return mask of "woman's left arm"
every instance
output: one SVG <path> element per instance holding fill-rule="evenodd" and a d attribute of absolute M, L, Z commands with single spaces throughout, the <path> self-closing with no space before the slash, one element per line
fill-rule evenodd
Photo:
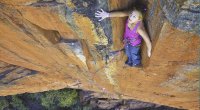
<path fill-rule="evenodd" d="M 147 52 L 149 58 L 151 55 L 151 51 L 152 47 L 151 42 L 147 33 L 143 25 L 143 23 L 138 27 L 137 31 L 142 37 L 144 40 L 147 46 Z"/>

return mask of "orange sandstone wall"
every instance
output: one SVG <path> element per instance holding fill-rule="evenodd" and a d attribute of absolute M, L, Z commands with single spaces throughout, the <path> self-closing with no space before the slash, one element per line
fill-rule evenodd
<path fill-rule="evenodd" d="M 102 8 L 111 11 L 123 9 L 135 1 L 109 0 L 105 1 L 99 0 L 82 1 L 76 0 L 58 0 L 54 1 L 50 0 L 46 1 L 32 0 L 20 0 L 16 1 L 12 0 L 1 0 L 0 3 L 0 75 L 0 96 L 12 95 L 27 92 L 40 92 L 54 89 L 69 88 L 76 88 L 100 92 L 108 97 L 113 98 L 135 99 L 179 108 L 190 109 L 198 109 L 199 70 L 199 48 L 200 38 L 196 30 L 192 33 L 180 30 L 180 25 L 175 25 L 170 21 L 170 17 L 166 15 L 168 11 L 164 8 L 163 1 L 148 1 L 148 9 L 145 20 L 146 26 L 153 45 L 152 55 L 149 59 L 146 54 L 146 46 L 143 42 L 142 55 L 144 67 L 140 69 L 137 68 L 123 67 L 127 57 L 123 51 L 118 54 L 109 54 L 109 52 L 123 48 L 121 40 L 123 34 L 125 18 L 112 18 L 106 19 L 100 22 L 94 17 L 94 12 Z"/>

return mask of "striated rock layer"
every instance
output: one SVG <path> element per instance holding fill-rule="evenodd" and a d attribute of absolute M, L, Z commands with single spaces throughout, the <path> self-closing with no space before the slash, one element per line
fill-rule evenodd
<path fill-rule="evenodd" d="M 199 62 L 199 45 L 200 41 L 199 32 L 199 24 L 200 4 L 198 0 L 185 0 L 181 2 L 178 0 L 170 1 L 172 0 L 143 0 L 148 6 L 148 10 L 146 13 L 145 23 L 153 45 L 153 49 L 151 58 L 147 58 L 145 42 L 143 43 L 142 50 L 142 62 L 144 66 L 142 69 L 126 67 L 123 67 L 127 57 L 123 51 L 115 52 L 123 48 L 121 41 L 124 29 L 125 18 L 109 18 L 99 22 L 94 16 L 94 12 L 102 8 L 108 11 L 123 10 L 131 4 L 135 4 L 139 1 L 131 0 L 127 1 L 119 0 L 109 0 L 105 1 L 99 0 L 8 0 L 0 0 L 0 81 L 0 96 L 12 95 L 27 92 L 37 92 L 65 88 L 75 88 L 100 92 L 106 97 L 113 98 L 135 99 L 174 107 L 188 109 L 198 109 L 198 104 L 199 74 L 200 70 L 198 66 Z M 189 19 L 188 15 L 191 15 L 191 19 Z"/>

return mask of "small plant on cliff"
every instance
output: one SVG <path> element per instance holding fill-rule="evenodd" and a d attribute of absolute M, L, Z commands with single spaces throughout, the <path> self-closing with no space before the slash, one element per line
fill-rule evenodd
<path fill-rule="evenodd" d="M 46 109 L 50 110 L 51 108 L 51 110 L 56 109 L 60 107 L 61 108 L 65 107 L 69 107 L 75 104 L 78 97 L 78 94 L 76 90 L 70 90 L 62 89 L 64 90 L 54 91 L 50 91 L 43 93 L 45 94 L 41 96 L 41 101 L 42 107 L 43 105 Z"/>
<path fill-rule="evenodd" d="M 0 97 L 0 110 L 2 110 L 9 106 L 9 104 L 7 100 L 3 97 Z"/>
<path fill-rule="evenodd" d="M 18 110 L 28 110 L 28 109 L 23 103 L 23 102 L 20 98 L 16 96 L 12 96 L 12 101 L 10 103 L 14 109 L 15 108 Z"/>

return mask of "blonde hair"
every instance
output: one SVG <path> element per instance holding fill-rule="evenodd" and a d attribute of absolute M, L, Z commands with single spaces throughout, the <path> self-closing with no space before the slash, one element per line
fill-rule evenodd
<path fill-rule="evenodd" d="M 139 16 L 139 20 L 143 20 L 143 16 L 141 11 L 134 9 L 136 10 L 132 10 L 138 12 Z"/>
<path fill-rule="evenodd" d="M 139 14 L 139 20 L 143 21 L 141 20 L 143 20 L 143 16 L 141 12 L 139 11 L 138 10 Z"/>

